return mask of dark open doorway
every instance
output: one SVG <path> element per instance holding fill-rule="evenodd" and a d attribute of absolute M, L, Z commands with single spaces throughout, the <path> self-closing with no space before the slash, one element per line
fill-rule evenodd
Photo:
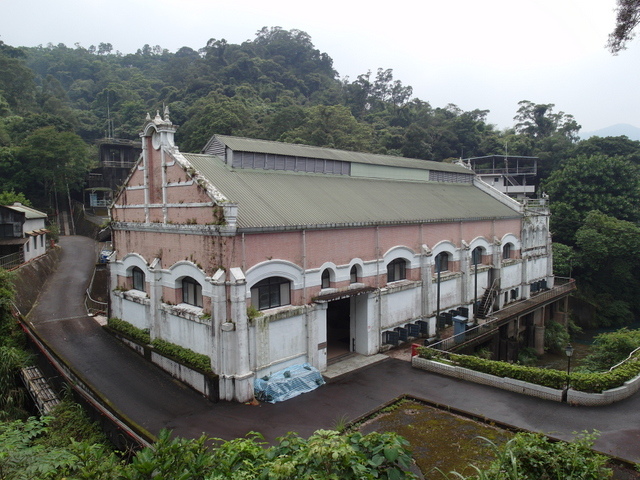
<path fill-rule="evenodd" d="M 351 322 L 350 313 L 351 299 L 348 298 L 329 302 L 327 310 L 327 358 L 330 360 L 348 354 L 352 351 L 351 338 Z"/>

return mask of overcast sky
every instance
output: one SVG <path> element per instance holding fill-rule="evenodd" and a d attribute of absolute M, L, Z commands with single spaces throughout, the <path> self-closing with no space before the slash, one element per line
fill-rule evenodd
<path fill-rule="evenodd" d="M 555 104 L 555 110 L 574 115 L 584 133 L 620 123 L 640 126 L 640 41 L 631 42 L 629 49 L 614 57 L 605 48 L 607 37 L 615 24 L 615 0 L 423 0 L 383 2 L 352 0 L 324 0 L 320 2 L 281 0 L 224 0 L 109 0 L 101 3 L 78 0 L 0 0 L 0 40 L 11 46 L 32 46 L 63 43 L 72 48 L 77 42 L 84 47 L 108 42 L 121 53 L 133 53 L 145 44 L 160 46 L 174 52 L 181 47 L 202 48 L 210 38 L 225 39 L 231 44 L 253 39 L 263 26 L 303 30 L 310 35 L 316 48 L 330 56 L 340 76 L 355 79 L 357 75 L 382 68 L 393 68 L 395 78 L 413 87 L 415 96 L 438 108 L 453 102 L 464 110 L 489 109 L 488 121 L 501 128 L 510 127 L 520 100 Z"/>

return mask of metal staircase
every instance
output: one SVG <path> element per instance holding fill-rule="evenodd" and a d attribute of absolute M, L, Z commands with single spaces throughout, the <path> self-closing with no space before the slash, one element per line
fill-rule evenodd
<path fill-rule="evenodd" d="M 494 299 L 497 294 L 499 279 L 495 279 L 490 287 L 491 288 L 486 289 L 476 311 L 476 318 L 486 318 L 488 313 L 490 313 L 491 308 Z"/>

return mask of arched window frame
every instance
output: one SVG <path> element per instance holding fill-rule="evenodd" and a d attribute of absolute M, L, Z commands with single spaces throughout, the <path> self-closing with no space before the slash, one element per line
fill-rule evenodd
<path fill-rule="evenodd" d="M 441 272 L 449 271 L 450 253 L 446 251 L 443 251 L 436 255 L 434 262 L 435 268 L 436 273 Z"/>
<path fill-rule="evenodd" d="M 350 282 L 351 284 L 356 283 L 358 283 L 359 280 L 358 269 L 357 265 L 353 265 L 350 270 Z"/>
<path fill-rule="evenodd" d="M 472 250 L 471 259 L 471 265 L 482 265 L 483 261 L 483 257 L 485 254 L 485 250 L 482 246 L 478 246 Z"/>
<path fill-rule="evenodd" d="M 321 288 L 323 289 L 332 287 L 331 286 L 331 273 L 329 269 L 324 269 L 321 275 Z"/>
<path fill-rule="evenodd" d="M 181 282 L 182 290 L 182 303 L 191 305 L 202 308 L 203 307 L 202 286 L 201 284 L 191 277 L 187 277 L 189 276 L 183 278 Z"/>
<path fill-rule="evenodd" d="M 264 310 L 290 304 L 291 300 L 291 281 L 283 277 L 273 276 L 262 280 L 251 287 L 251 302 L 253 306 L 259 310 Z"/>
<path fill-rule="evenodd" d="M 506 259 L 510 259 L 512 258 L 512 254 L 513 246 L 511 243 L 507 243 L 503 245 L 502 252 L 502 258 L 506 260 Z"/>
<path fill-rule="evenodd" d="M 145 286 L 146 281 L 145 279 L 145 275 L 142 269 L 136 266 L 134 266 L 131 270 L 132 285 L 132 289 L 144 292 L 146 291 Z"/>
<path fill-rule="evenodd" d="M 407 261 L 403 258 L 398 258 L 391 261 L 387 266 L 387 282 L 389 283 L 406 279 Z"/>

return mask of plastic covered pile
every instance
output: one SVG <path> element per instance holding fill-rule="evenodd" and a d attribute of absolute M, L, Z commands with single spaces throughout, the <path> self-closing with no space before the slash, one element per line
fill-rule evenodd
<path fill-rule="evenodd" d="M 300 365 L 294 365 L 269 376 L 256 379 L 254 383 L 254 387 L 256 399 L 263 402 L 275 403 L 284 401 L 304 393 L 310 392 L 325 383 L 319 371 L 307 363 Z"/>

